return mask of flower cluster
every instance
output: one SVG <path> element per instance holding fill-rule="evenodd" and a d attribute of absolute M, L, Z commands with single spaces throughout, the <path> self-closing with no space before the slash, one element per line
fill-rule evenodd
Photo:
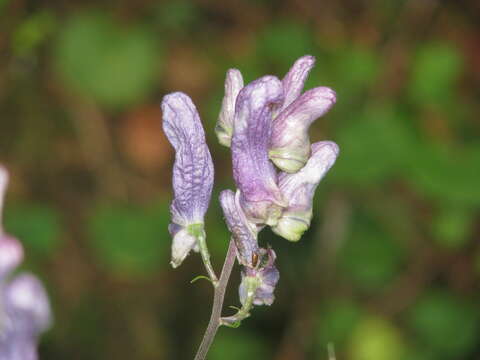
<path fill-rule="evenodd" d="M 338 154 L 338 147 L 334 142 L 323 141 L 310 144 L 308 130 L 313 121 L 327 112 L 337 99 L 334 91 L 325 87 L 319 87 L 303 92 L 304 83 L 316 60 L 311 56 L 304 56 L 296 61 L 285 77 L 281 80 L 274 76 L 264 76 L 244 86 L 240 70 L 232 69 L 227 72 L 224 97 L 220 114 L 215 130 L 220 143 L 231 148 L 234 178 L 237 188 L 236 192 L 226 190 L 220 193 L 220 201 L 227 225 L 237 248 L 237 258 L 242 267 L 242 280 L 239 291 L 242 304 L 269 305 L 274 301 L 273 291 L 279 279 L 279 273 L 274 264 L 276 256 L 272 248 L 261 248 L 258 243 L 258 234 L 266 226 L 270 226 L 275 233 L 291 241 L 297 241 L 309 227 L 312 216 L 312 202 L 315 190 L 319 182 L 334 163 Z M 175 197 L 171 205 L 172 219 L 171 232 L 174 237 L 172 249 L 172 264 L 178 265 L 192 249 L 201 251 L 201 240 L 205 237 L 203 229 L 203 217 L 208 207 L 213 181 L 213 167 L 198 113 L 186 94 L 174 93 L 164 97 L 162 107 L 165 133 L 176 150 L 173 181 Z"/>
<path fill-rule="evenodd" d="M 41 283 L 34 275 L 26 273 L 19 274 L 10 279 L 11 274 L 23 259 L 23 250 L 21 244 L 14 238 L 4 233 L 0 220 L 0 360 L 33 360 L 37 359 L 36 345 L 38 336 L 50 326 L 51 316 L 49 301 L 45 291 Z M 9 176 L 5 169 L 0 166 L 0 216 Z"/>

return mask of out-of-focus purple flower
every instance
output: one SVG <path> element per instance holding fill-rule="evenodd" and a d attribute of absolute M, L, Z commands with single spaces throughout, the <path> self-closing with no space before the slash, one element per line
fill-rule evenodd
<path fill-rule="evenodd" d="M 239 289 L 239 295 L 242 305 L 244 304 L 249 295 L 249 291 L 254 291 L 253 304 L 256 305 L 271 305 L 275 299 L 274 292 L 276 285 L 279 280 L 280 276 L 278 271 L 274 264 L 276 257 L 275 252 L 271 249 L 265 249 L 261 248 L 258 254 L 257 263 L 255 266 L 247 266 L 242 269 L 241 278 L 241 283 Z"/>
<path fill-rule="evenodd" d="M 298 241 L 304 232 L 309 228 L 312 215 L 312 202 L 315 190 L 321 180 L 335 162 L 339 152 L 338 146 L 334 143 L 329 141 L 322 141 L 312 144 L 312 154 L 306 165 L 299 171 L 293 174 L 281 173 L 279 177 L 279 185 L 284 197 L 288 201 L 288 205 L 284 211 L 276 226 L 272 227 L 272 230 L 279 235 L 291 241 Z"/>
<path fill-rule="evenodd" d="M 165 95 L 162 103 L 163 117 L 163 127 L 165 134 L 176 151 L 176 155 L 173 170 L 173 181 L 174 198 L 171 205 L 172 223 L 168 228 L 173 237 L 172 250 L 172 259 L 171 263 L 173 267 L 179 266 L 192 249 L 198 251 L 197 237 L 205 235 L 203 228 L 204 216 L 208 208 L 213 184 L 214 170 L 210 153 L 205 140 L 205 134 L 196 108 L 188 96 L 179 92 Z"/>
<path fill-rule="evenodd" d="M 23 259 L 23 250 L 21 244 L 14 238 L 4 233 L 1 222 L 1 217 L 4 198 L 8 181 L 8 172 L 0 165 L 0 360 L 37 360 L 36 346 L 39 335 L 51 325 L 51 311 L 47 295 L 42 285 L 35 276 L 28 274 L 20 274 L 9 281 L 10 275 Z"/>
<path fill-rule="evenodd" d="M 336 101 L 336 95 L 334 91 L 326 87 L 318 87 L 307 91 L 303 94 L 301 94 L 306 79 L 315 62 L 313 56 L 304 56 L 296 61 L 282 82 L 285 94 L 285 99 L 275 117 L 273 123 L 273 130 L 269 150 L 269 156 L 276 166 L 285 172 L 292 173 L 296 172 L 304 166 L 308 159 L 310 154 L 310 143 L 308 134 L 308 130 L 312 122 L 327 112 Z"/>
<path fill-rule="evenodd" d="M 275 225 L 281 213 L 281 208 L 286 204 L 277 186 L 277 175 L 274 167 L 268 158 L 268 149 L 271 133 L 272 106 L 283 102 L 283 91 L 281 82 L 274 76 L 265 76 L 254 81 L 243 88 L 237 97 L 234 121 L 234 128 L 231 146 L 232 152 L 234 179 L 241 193 L 241 204 L 249 220 L 255 223 Z"/>
<path fill-rule="evenodd" d="M 225 92 L 219 117 L 215 130 L 220 143 L 225 146 L 230 147 L 233 130 L 233 125 L 236 101 L 238 95 L 244 84 L 242 75 L 240 71 L 236 69 L 231 69 L 227 71 L 225 83 Z"/>

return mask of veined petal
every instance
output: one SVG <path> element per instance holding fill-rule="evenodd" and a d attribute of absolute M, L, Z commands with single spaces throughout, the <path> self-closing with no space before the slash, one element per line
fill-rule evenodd
<path fill-rule="evenodd" d="M 315 57 L 307 55 L 296 60 L 296 61 L 282 80 L 284 91 L 284 101 L 279 109 L 281 111 L 291 104 L 295 100 L 299 97 L 303 90 L 305 82 L 311 70 L 315 64 Z"/>
<path fill-rule="evenodd" d="M 310 145 L 308 133 L 309 128 L 312 122 L 324 114 L 332 107 L 336 100 L 336 95 L 334 91 L 326 87 L 319 87 L 307 91 L 286 108 L 274 119 L 272 135 L 269 153 L 270 159 L 274 162 L 277 167 L 286 172 L 291 173 L 296 172 L 304 166 L 308 159 L 310 154 Z"/>
<path fill-rule="evenodd" d="M 304 232 L 309 228 L 312 215 L 312 202 L 315 190 L 321 180 L 328 171 L 333 165 L 338 155 L 339 151 L 338 147 L 335 143 L 328 141 L 323 141 L 312 144 L 312 154 L 306 165 L 299 171 L 293 174 L 283 173 L 279 176 L 279 186 L 285 198 L 288 199 L 288 206 L 284 211 L 277 225 L 271 229 L 279 235 L 291 241 L 298 241 Z"/>
<path fill-rule="evenodd" d="M 283 99 L 283 91 L 281 82 L 274 76 L 264 76 L 245 86 L 240 92 L 237 98 L 234 125 L 234 131 L 231 146 L 232 150 L 233 168 L 234 179 L 241 192 L 242 204 L 248 218 L 255 223 L 275 224 L 280 214 L 280 210 L 284 203 L 283 199 L 276 183 L 277 179 L 276 171 L 268 158 L 268 147 L 271 134 L 272 114 L 271 108 L 275 104 L 279 104 Z"/>
<path fill-rule="evenodd" d="M 244 86 L 242 74 L 238 69 L 231 69 L 227 71 L 225 83 L 225 92 L 219 117 L 215 130 L 220 143 L 225 146 L 230 147 L 233 130 L 233 125 L 235 110 L 236 99 L 240 91 Z"/>
<path fill-rule="evenodd" d="M 249 266 L 253 266 L 253 263 L 258 255 L 259 249 L 257 239 L 257 232 L 255 224 L 252 224 L 246 217 L 239 203 L 240 193 L 238 192 L 235 194 L 230 190 L 221 191 L 220 197 L 220 201 L 228 228 L 231 233 L 237 249 L 237 258 L 242 265 Z"/>
<path fill-rule="evenodd" d="M 208 208 L 213 184 L 214 170 L 211 156 L 205 140 L 205 134 L 197 110 L 189 97 L 183 93 L 177 92 L 165 96 L 162 103 L 163 117 L 163 127 L 165 134 L 176 151 L 175 162 L 173 168 L 173 182 L 174 198 L 170 208 L 172 216 L 172 223 L 184 229 L 183 233 L 173 225 L 174 241 L 172 248 L 172 263 L 175 267 L 179 265 L 195 245 L 190 245 L 191 226 L 203 227 L 204 216 Z"/>

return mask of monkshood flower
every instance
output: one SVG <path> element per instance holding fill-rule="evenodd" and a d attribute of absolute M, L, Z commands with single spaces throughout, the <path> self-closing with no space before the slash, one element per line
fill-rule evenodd
<path fill-rule="evenodd" d="M 169 230 L 173 238 L 171 263 L 173 267 L 179 266 L 191 250 L 199 251 L 205 238 L 204 223 L 204 217 L 209 205 L 213 183 L 214 169 L 210 153 L 205 140 L 205 134 L 196 107 L 188 96 L 179 92 L 164 96 L 162 104 L 163 116 L 163 128 L 166 135 L 176 152 L 175 161 L 173 169 L 173 184 L 174 198 L 170 207 L 172 218 Z"/>
<path fill-rule="evenodd" d="M 237 258 L 239 263 L 243 265 L 241 283 L 239 288 L 240 302 L 245 306 L 248 301 L 251 303 L 246 306 L 257 305 L 271 305 L 275 299 L 273 293 L 279 278 L 279 273 L 274 264 L 276 256 L 272 249 L 267 249 L 259 248 L 257 237 L 258 233 L 256 225 L 250 222 L 245 215 L 240 204 L 240 192 L 235 194 L 230 190 L 221 191 L 220 197 L 220 201 L 224 214 L 227 225 L 231 233 L 237 249 Z"/>
<path fill-rule="evenodd" d="M 276 226 L 272 227 L 272 230 L 279 235 L 290 241 L 298 241 L 306 230 L 310 227 L 310 222 L 313 214 L 312 209 L 312 202 L 316 188 L 321 180 L 333 165 L 338 155 L 339 151 L 338 147 L 335 143 L 328 141 L 323 141 L 312 144 L 311 148 L 311 156 L 306 164 L 301 170 L 294 174 L 282 173 L 279 176 L 279 186 L 285 199 L 288 201 L 288 206 L 284 209 L 281 217 Z"/>
<path fill-rule="evenodd" d="M 37 360 L 37 343 L 39 335 L 50 327 L 51 319 L 51 311 L 47 295 L 42 285 L 35 276 L 27 273 L 20 274 L 10 279 L 12 273 L 21 262 L 23 258 L 23 250 L 21 244 L 14 238 L 4 233 L 1 221 L 1 212 L 9 175 L 4 168 L 0 166 L 0 360 Z"/>
<path fill-rule="evenodd" d="M 272 248 L 265 249 L 261 248 L 258 256 L 257 265 L 253 267 L 247 266 L 243 267 L 241 275 L 242 279 L 239 288 L 239 295 L 240 301 L 244 306 L 249 300 L 255 305 L 271 305 L 274 301 L 274 291 L 280 277 L 279 272 L 274 265 L 276 255 Z"/>
<path fill-rule="evenodd" d="M 236 102 L 234 121 L 234 128 L 231 146 L 233 166 L 233 175 L 238 188 L 241 193 L 241 205 L 250 221 L 261 224 L 275 225 L 281 215 L 281 210 L 286 204 L 278 187 L 276 170 L 268 157 L 268 146 L 272 129 L 272 107 L 283 102 L 283 89 L 280 80 L 273 76 L 265 76 L 250 83 L 239 92 Z"/>
<path fill-rule="evenodd" d="M 336 101 L 336 93 L 328 87 L 319 87 L 309 90 L 302 94 L 303 88 L 306 80 L 315 63 L 315 58 L 311 56 L 304 56 L 297 60 L 281 82 L 284 96 L 282 101 L 279 101 L 271 106 L 271 118 L 273 122 L 273 132 L 268 146 L 270 158 L 278 168 L 285 172 L 294 173 L 304 166 L 310 156 L 310 144 L 308 133 L 310 125 L 318 118 L 325 114 Z M 225 94 L 216 130 L 220 143 L 229 147 L 234 127 L 234 115 L 232 111 L 243 83 L 242 75 L 237 69 L 232 69 L 227 72 L 225 87 Z"/>

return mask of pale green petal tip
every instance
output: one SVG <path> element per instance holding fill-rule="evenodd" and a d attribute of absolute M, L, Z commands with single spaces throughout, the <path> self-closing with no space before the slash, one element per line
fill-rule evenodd
<path fill-rule="evenodd" d="M 215 128 L 215 132 L 217 136 L 217 138 L 220 144 L 224 146 L 229 147 L 231 146 L 232 133 L 232 129 L 231 128 L 225 129 L 223 125 L 219 123 L 220 124 L 217 124 Z"/>
<path fill-rule="evenodd" d="M 273 232 L 289 241 L 295 242 L 299 241 L 303 234 L 310 226 L 310 221 L 305 219 L 294 218 L 286 217 L 282 217 L 278 222 L 276 226 L 272 228 Z"/>
<path fill-rule="evenodd" d="M 294 173 L 298 172 L 302 168 L 303 168 L 308 160 L 308 153 L 306 154 L 300 151 L 293 151 L 283 148 L 276 149 L 271 149 L 269 152 L 269 158 L 278 168 L 287 173 Z"/>

